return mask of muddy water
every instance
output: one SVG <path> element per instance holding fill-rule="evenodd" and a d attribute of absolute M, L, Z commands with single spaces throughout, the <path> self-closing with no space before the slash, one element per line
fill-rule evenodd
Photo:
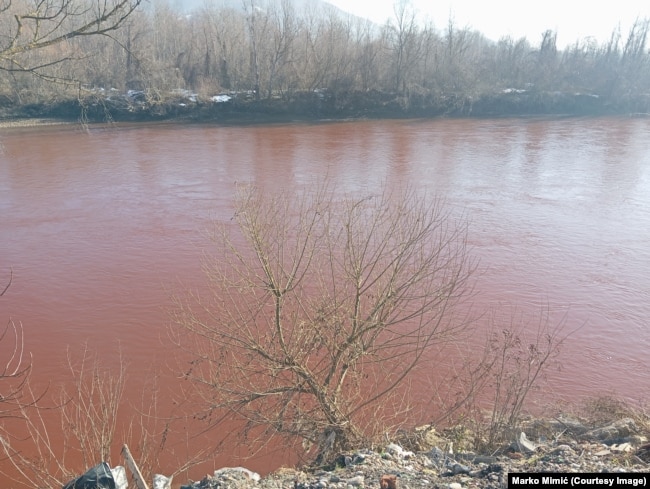
<path fill-rule="evenodd" d="M 167 388 L 179 393 L 175 374 L 167 370 L 175 355 L 167 337 L 169 298 L 173 290 L 201 285 L 200 257 L 208 245 L 204 232 L 213 220 L 230 220 L 235 182 L 253 182 L 269 189 L 308 186 L 327 175 L 340 191 L 363 191 L 406 182 L 445 198 L 455 212 L 464 213 L 470 220 L 470 242 L 483 270 L 478 280 L 477 306 L 513 308 L 532 315 L 547 307 L 555 318 L 566 314 L 568 329 L 577 329 L 563 350 L 561 371 L 550 373 L 554 396 L 571 399 L 610 391 L 637 401 L 650 395 L 650 299 L 650 119 L 604 118 L 600 119 L 381 121 L 240 127 L 163 125 L 140 127 L 99 127 L 83 133 L 78 127 L 7 130 L 0 134 L 0 279 L 13 270 L 12 288 L 0 300 L 0 319 L 20 321 L 24 329 L 26 349 L 33 354 L 33 383 L 55 388 L 70 379 L 65 365 L 67 352 L 75 356 L 87 344 L 108 364 L 116 363 L 120 350 L 130 367 L 125 406 L 138 405 L 150 371 L 161 371 Z"/>

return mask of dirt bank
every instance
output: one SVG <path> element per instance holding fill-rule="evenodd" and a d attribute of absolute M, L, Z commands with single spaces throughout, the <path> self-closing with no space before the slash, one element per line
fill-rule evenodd
<path fill-rule="evenodd" d="M 179 95 L 161 100 L 143 92 L 115 95 L 108 98 L 95 96 L 81 100 L 77 99 L 37 104 L 5 106 L 0 111 L 0 124 L 23 125 L 57 121 L 78 122 L 131 122 L 172 120 L 232 124 L 377 118 L 468 117 L 485 117 L 559 115 L 574 116 L 622 114 L 629 115 L 647 115 L 650 111 L 650 95 L 632 100 L 623 100 L 591 94 L 510 90 L 503 91 L 472 97 L 458 94 L 422 95 L 413 94 L 405 95 L 375 91 L 359 92 L 332 92 L 326 91 L 300 92 L 259 100 L 249 93 L 233 93 L 204 98 L 195 94 Z"/>

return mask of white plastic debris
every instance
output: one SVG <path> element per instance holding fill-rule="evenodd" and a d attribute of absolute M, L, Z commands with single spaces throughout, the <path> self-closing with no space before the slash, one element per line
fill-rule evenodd
<path fill-rule="evenodd" d="M 128 483 L 126 471 L 123 466 L 117 466 L 110 469 L 111 472 L 116 485 L 116 489 L 128 489 Z"/>
<path fill-rule="evenodd" d="M 537 448 L 535 444 L 529 440 L 524 432 L 521 432 L 519 438 L 517 442 L 518 447 L 520 452 L 527 453 L 533 453 Z"/>
<path fill-rule="evenodd" d="M 243 475 L 247 478 L 256 482 L 260 481 L 261 477 L 259 474 L 252 471 L 243 467 L 234 467 L 232 468 L 229 467 L 225 468 L 219 469 L 214 472 L 214 477 L 218 478 L 223 475 L 235 474 L 236 473 Z"/>
<path fill-rule="evenodd" d="M 167 477 L 163 475 L 159 474 L 155 474 L 153 477 L 153 489 L 171 489 L 171 486 L 173 477 Z"/>
<path fill-rule="evenodd" d="M 413 457 L 415 453 L 408 451 L 404 450 L 403 448 L 398 445 L 394 443 L 390 443 L 386 448 L 386 452 L 390 453 L 390 454 L 399 458 L 407 459 Z"/>

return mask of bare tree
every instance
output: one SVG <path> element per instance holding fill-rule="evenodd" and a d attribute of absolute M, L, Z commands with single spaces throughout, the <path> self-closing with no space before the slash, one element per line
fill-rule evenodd
<path fill-rule="evenodd" d="M 284 74 L 286 79 L 285 67 L 292 62 L 292 56 L 293 44 L 298 34 L 298 25 L 295 11 L 293 6 L 288 0 L 284 0 L 270 12 L 270 17 L 271 29 L 268 41 L 270 45 L 270 51 L 268 57 L 268 69 L 267 98 L 271 98 L 275 89 L 280 85 L 278 79 Z"/>
<path fill-rule="evenodd" d="M 56 47 L 69 43 L 70 39 L 100 35 L 107 35 L 119 28 L 140 4 L 142 0 L 35 0 L 30 2 L 23 0 L 0 0 L 0 25 L 4 26 L 0 39 L 0 70 L 12 72 L 28 72 L 48 78 L 55 78 L 46 71 L 52 67 L 75 57 L 74 52 Z M 39 57 L 29 56 L 35 52 L 46 52 L 47 56 Z"/>
<path fill-rule="evenodd" d="M 413 8 L 408 0 L 401 0 L 394 5 L 394 22 L 389 22 L 387 26 L 394 58 L 393 62 L 394 66 L 393 74 L 394 82 L 394 90 L 403 94 L 407 92 L 407 86 L 410 80 L 410 74 L 420 55 L 420 41 L 419 28 L 417 22 L 417 11 Z"/>
<path fill-rule="evenodd" d="M 239 193 L 234 221 L 218 225 L 214 236 L 215 254 L 205 262 L 211 293 L 179 300 L 175 315 L 175 339 L 196 357 L 184 375 L 202 387 L 207 410 L 214 415 L 232 416 L 246 423 L 244 433 L 265 438 L 283 436 L 287 443 L 302 441 L 302 454 L 324 462 L 336 451 L 369 440 L 384 430 L 408 394 L 401 386 L 421 367 L 431 368 L 432 350 L 444 340 L 454 338 L 467 324 L 466 318 L 454 315 L 454 306 L 471 294 L 471 276 L 476 267 L 468 255 L 465 225 L 454 220 L 439 201 L 429 201 L 414 192 L 336 198 L 326 187 L 298 196 L 265 197 L 259 188 L 245 188 Z"/>
<path fill-rule="evenodd" d="M 250 72 L 251 80 L 256 100 L 260 99 L 261 76 L 260 71 L 260 51 L 262 47 L 263 41 L 268 32 L 268 26 L 269 20 L 266 14 L 250 0 L 251 2 L 243 4 L 246 11 L 246 21 L 249 35 L 250 57 Z"/>
<path fill-rule="evenodd" d="M 111 450 L 115 437 L 118 415 L 122 402 L 126 380 L 126 368 L 124 360 L 120 361 L 118 371 L 110 371 L 100 365 L 96 354 L 92 358 L 86 345 L 78 363 L 74 362 L 68 351 L 68 365 L 74 380 L 72 393 L 64 388 L 61 401 L 61 415 L 64 435 L 66 436 L 66 446 L 70 447 L 78 444 L 82 457 L 83 466 L 87 467 L 92 465 L 95 459 L 110 460 Z"/>
<path fill-rule="evenodd" d="M 549 29 L 542 33 L 542 38 L 537 55 L 537 62 L 535 66 L 536 78 L 536 85 L 542 89 L 548 89 L 552 87 L 557 77 L 557 72 L 558 52 L 556 44 L 557 38 L 557 32 Z"/>
<path fill-rule="evenodd" d="M 533 49 L 525 38 L 520 38 L 516 40 L 509 36 L 506 36 L 501 38 L 495 46 L 494 63 L 490 70 L 494 78 L 494 84 L 499 87 L 507 88 L 514 87 L 523 87 L 528 80 L 527 79 L 532 71 L 531 65 L 532 61 L 531 53 Z"/>
<path fill-rule="evenodd" d="M 352 52 L 353 45 L 351 20 L 343 18 L 332 8 L 325 6 L 321 10 L 308 12 L 305 18 L 305 27 L 301 33 L 303 38 L 297 44 L 296 49 L 303 48 L 301 63 L 297 70 L 302 79 L 302 88 L 310 90 L 327 87 L 335 91 L 340 90 L 345 87 L 352 88 L 350 81 L 350 69 L 355 62 Z"/>
<path fill-rule="evenodd" d="M 366 91 L 377 86 L 379 80 L 377 60 L 381 51 L 381 46 L 373 32 L 374 26 L 370 21 L 358 20 L 356 27 L 356 56 L 353 63 L 359 74 L 361 89 Z"/>

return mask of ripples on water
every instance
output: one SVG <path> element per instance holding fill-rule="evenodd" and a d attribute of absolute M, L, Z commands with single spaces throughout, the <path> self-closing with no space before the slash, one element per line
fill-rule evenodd
<path fill-rule="evenodd" d="M 546 304 L 557 318 L 568 312 L 568 328 L 576 330 L 562 355 L 563 370 L 551 374 L 556 395 L 573 398 L 611 390 L 635 400 L 650 394 L 647 353 L 650 341 L 650 120 L 606 118 L 602 119 L 381 121 L 240 127 L 162 125 L 143 127 L 92 128 L 88 134 L 73 128 L 9 131 L 0 134 L 0 214 L 1 271 L 14 270 L 14 284 L 0 303 L 0 317 L 11 317 L 23 323 L 29 348 L 34 354 L 34 377 L 43 381 L 63 377 L 66 346 L 77 348 L 85 341 L 113 349 L 118 341 L 138 372 L 168 356 L 165 344 L 169 290 L 181 283 L 189 287 L 201 284 L 200 255 L 207 245 L 204 232 L 212 219 L 230 220 L 235 182 L 253 182 L 267 189 L 307 187 L 327 175 L 339 192 L 359 192 L 408 183 L 443 199 L 470 219 L 470 243 L 485 271 L 479 278 L 477 304 L 481 308 L 505 303 L 535 314 Z"/>

